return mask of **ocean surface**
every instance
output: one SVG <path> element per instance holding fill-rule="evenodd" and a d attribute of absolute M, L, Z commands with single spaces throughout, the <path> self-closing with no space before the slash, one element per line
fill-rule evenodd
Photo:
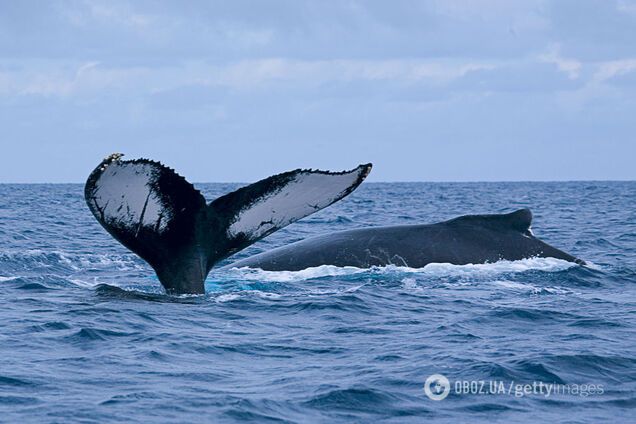
<path fill-rule="evenodd" d="M 267 272 L 256 270 L 212 271 L 206 283 L 206 296 L 166 296 L 150 267 L 111 238 L 93 218 L 84 203 L 82 185 L 0 185 L 0 422 L 220 422 L 318 422 L 450 422 L 636 422 L 636 182 L 558 182 L 552 183 L 365 183 L 347 199 L 282 230 L 236 256 L 243 257 L 313 235 L 371 225 L 431 223 L 470 213 L 502 213 L 529 206 L 534 214 L 533 232 L 541 239 L 590 263 L 584 267 L 553 259 L 539 259 L 460 266 L 433 264 L 420 269 L 392 267 L 368 269 L 322 267 L 296 272 Z M 439 373 L 449 380 L 448 396 L 442 400 L 431 400 L 424 390 L 426 378 Z M 235 188 L 238 184 L 197 184 L 208 200 Z M 444 394 L 443 381 L 436 377 L 431 393 Z M 534 390 L 539 383 L 559 388 L 559 393 Z"/>

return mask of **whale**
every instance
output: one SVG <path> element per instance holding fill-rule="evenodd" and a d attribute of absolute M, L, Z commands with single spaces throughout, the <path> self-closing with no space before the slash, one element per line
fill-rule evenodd
<path fill-rule="evenodd" d="M 363 164 L 349 171 L 336 172 L 298 169 L 269 177 L 219 197 L 209 203 L 195 187 L 172 169 L 158 162 L 147 159 L 122 160 L 123 154 L 117 153 L 107 157 L 90 173 L 85 185 L 84 194 L 89 210 L 109 234 L 152 266 L 167 294 L 203 294 L 205 279 L 214 266 L 274 232 L 329 206 L 353 192 L 369 174 L 373 165 Z M 464 215 L 441 223 L 359 228 L 315 236 L 230 263 L 219 268 L 257 268 L 268 271 L 295 271 L 324 265 L 364 267 L 393 265 L 420 268 L 432 263 L 471 264 L 518 260 L 535 257 L 551 257 L 584 265 L 583 261 L 538 239 L 531 230 L 532 214 L 528 208 L 502 214 Z"/>
<path fill-rule="evenodd" d="M 342 231 L 312 237 L 233 262 L 222 268 L 256 268 L 268 271 L 296 271 L 323 265 L 346 266 L 362 268 L 391 265 L 415 268 L 421 268 L 431 263 L 447 263 L 459 265 L 497 262 L 503 260 L 513 261 L 536 257 L 551 257 L 583 265 L 585 262 L 538 239 L 531 230 L 532 212 L 525 208 L 505 214 L 464 215 L 444 222 L 430 224 L 370 227 Z"/>
<path fill-rule="evenodd" d="M 167 294 L 205 294 L 204 281 L 213 266 L 272 233 L 300 219 L 323 209 L 345 197 L 355 190 L 368 175 L 372 168 L 372 164 L 362 164 L 351 170 L 339 172 L 299 169 L 274 175 L 219 197 L 209 203 L 195 187 L 173 169 L 153 160 L 145 159 L 122 160 L 123 154 L 114 153 L 103 160 L 88 176 L 84 189 L 84 197 L 89 210 L 106 231 L 127 248 L 143 259 L 154 269 Z"/>

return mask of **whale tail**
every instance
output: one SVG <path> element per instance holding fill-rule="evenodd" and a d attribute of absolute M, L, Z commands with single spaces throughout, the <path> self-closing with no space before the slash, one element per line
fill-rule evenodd
<path fill-rule="evenodd" d="M 361 165 L 351 171 L 333 172 L 300 169 L 275 175 L 222 196 L 208 204 L 202 194 L 191 184 L 173 170 L 157 162 L 145 159 L 121 161 L 122 154 L 113 154 L 102 161 L 88 177 L 85 187 L 85 199 L 89 208 L 99 223 L 116 239 L 151 265 L 168 293 L 204 293 L 204 281 L 213 265 L 268 235 L 345 197 L 358 187 L 371 170 L 371 164 Z"/>

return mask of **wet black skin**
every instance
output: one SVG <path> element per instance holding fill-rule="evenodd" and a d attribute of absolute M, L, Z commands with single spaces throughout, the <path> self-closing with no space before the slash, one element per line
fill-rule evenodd
<path fill-rule="evenodd" d="M 584 262 L 534 237 L 529 229 L 533 217 L 529 209 L 523 209 L 509 214 L 497 215 L 470 215 L 435 224 L 376 227 L 348 230 L 310 238 L 232 263 L 225 268 L 248 267 L 274 271 L 287 270 L 293 271 L 322 265 L 349 266 L 364 268 L 391 264 L 419 268 L 431 263 L 472 264 L 494 262 L 501 260 L 517 260 L 534 257 L 550 257 L 583 264 Z"/>

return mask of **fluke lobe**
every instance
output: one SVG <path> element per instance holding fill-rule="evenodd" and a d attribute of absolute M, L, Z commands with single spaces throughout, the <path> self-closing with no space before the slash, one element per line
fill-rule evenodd
<path fill-rule="evenodd" d="M 122 154 L 116 153 L 103 160 L 89 176 L 85 186 L 85 199 L 90 210 L 101 225 L 116 239 L 151 265 L 168 294 L 204 294 L 204 281 L 211 268 L 217 263 L 268 235 L 345 197 L 358 187 L 371 170 L 371 164 L 361 165 L 351 171 L 333 172 L 300 169 L 272 176 L 220 197 L 208 204 L 202 194 L 173 170 L 157 162 L 145 159 L 123 161 Z"/>

